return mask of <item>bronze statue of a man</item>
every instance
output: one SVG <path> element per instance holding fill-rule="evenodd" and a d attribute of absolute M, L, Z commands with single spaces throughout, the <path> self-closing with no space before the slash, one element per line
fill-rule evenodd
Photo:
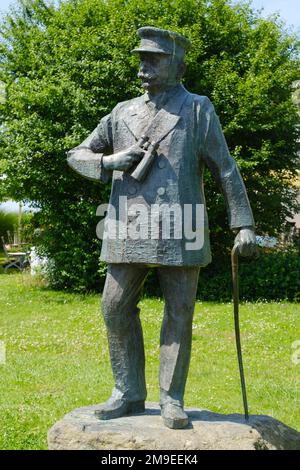
<path fill-rule="evenodd" d="M 160 406 L 165 425 L 171 428 L 185 428 L 189 422 L 182 406 L 191 353 L 192 322 L 199 270 L 211 261 L 208 221 L 203 190 L 203 171 L 207 165 L 216 179 L 226 199 L 230 227 L 235 232 L 240 254 L 246 256 L 254 253 L 255 243 L 254 222 L 246 191 L 240 173 L 234 160 L 230 155 L 219 121 L 212 104 L 207 97 L 190 93 L 179 83 L 185 71 L 184 55 L 190 46 L 189 40 L 177 33 L 152 27 L 143 27 L 136 32 L 141 39 L 140 46 L 132 52 L 140 54 L 139 77 L 146 92 L 141 96 L 118 104 L 99 124 L 83 143 L 69 152 L 68 164 L 84 177 L 105 182 L 113 178 L 109 207 L 106 219 L 106 234 L 102 244 L 101 259 L 109 264 L 102 300 L 102 310 L 107 329 L 111 362 L 115 383 L 111 398 L 96 413 L 100 419 L 109 419 L 144 411 L 146 395 L 144 346 L 138 304 L 143 283 L 150 267 L 156 267 L 165 303 L 160 342 Z M 152 224 L 144 219 L 140 226 L 143 236 L 130 236 L 129 232 L 116 237 L 115 227 L 125 223 L 119 200 L 126 200 L 126 227 L 140 220 L 133 208 L 155 208 Z M 165 218 L 160 206 L 187 210 L 189 217 L 179 218 L 169 213 L 168 226 L 177 232 L 177 236 L 165 236 L 161 227 Z M 189 232 L 181 230 L 184 220 L 189 220 L 193 233 L 202 232 L 202 242 L 192 245 Z M 197 221 L 195 206 L 203 208 L 202 222 Z"/>

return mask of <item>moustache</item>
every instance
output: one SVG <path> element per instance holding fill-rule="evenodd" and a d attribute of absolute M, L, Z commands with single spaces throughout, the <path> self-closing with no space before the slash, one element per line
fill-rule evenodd
<path fill-rule="evenodd" d="M 151 75 L 142 73 L 138 73 L 137 77 L 138 75 L 138 79 L 139 78 L 142 80 L 150 80 L 150 81 L 156 78 L 156 75 Z"/>

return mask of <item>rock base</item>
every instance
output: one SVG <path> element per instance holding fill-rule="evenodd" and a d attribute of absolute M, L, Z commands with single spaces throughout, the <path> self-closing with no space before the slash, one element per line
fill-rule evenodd
<path fill-rule="evenodd" d="M 190 420 L 189 427 L 183 430 L 172 430 L 165 427 L 161 419 L 159 405 L 147 403 L 145 413 L 133 416 L 128 416 L 107 421 L 101 421 L 95 417 L 94 412 L 100 405 L 78 408 L 68 414 L 48 431 L 48 446 L 50 450 L 268 450 L 300 450 L 300 433 L 269 416 L 252 415 L 247 424 L 242 415 L 223 415 L 200 409 L 186 409 Z"/>

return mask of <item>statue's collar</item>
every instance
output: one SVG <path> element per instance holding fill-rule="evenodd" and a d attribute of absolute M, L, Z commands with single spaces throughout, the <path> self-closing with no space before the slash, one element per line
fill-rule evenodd
<path fill-rule="evenodd" d="M 167 104 L 169 100 L 174 98 L 176 94 L 181 93 L 184 89 L 184 87 L 179 83 L 177 84 L 171 88 L 159 94 L 152 97 L 150 97 L 148 92 L 146 92 L 143 96 L 146 104 L 150 102 L 154 104 L 157 108 L 162 108 Z"/>

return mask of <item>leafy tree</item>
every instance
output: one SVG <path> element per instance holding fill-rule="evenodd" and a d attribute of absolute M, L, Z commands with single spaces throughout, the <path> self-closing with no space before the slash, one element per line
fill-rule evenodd
<path fill-rule="evenodd" d="M 95 215 L 97 205 L 109 199 L 109 187 L 86 181 L 73 173 L 66 164 L 66 151 L 79 143 L 117 103 L 142 93 L 136 76 L 138 60 L 128 52 L 139 42 L 134 31 L 140 26 L 151 25 L 178 31 L 191 39 L 193 47 L 187 58 L 187 73 L 183 82 L 190 91 L 209 96 L 217 110 L 232 154 L 237 160 L 245 180 L 259 233 L 278 234 L 285 219 L 296 206 L 295 191 L 289 184 L 297 169 L 297 113 L 291 99 L 291 84 L 297 77 L 297 38 L 286 30 L 279 18 L 262 19 L 245 0 L 234 6 L 227 0 L 67 0 L 57 5 L 41 0 L 19 0 L 17 7 L 1 20 L 0 79 L 5 83 L 6 99 L 0 106 L 1 131 L 0 136 L 0 163 L 7 173 L 6 191 L 17 200 L 32 200 L 42 209 L 38 216 L 44 229 L 43 243 L 48 255 L 55 260 L 53 285 L 80 289 L 93 288 L 100 284 L 97 272 L 100 241 L 96 237 L 95 228 L 98 220 Z M 214 252 L 225 253 L 233 240 L 227 226 L 224 200 L 208 173 L 205 182 Z"/>

